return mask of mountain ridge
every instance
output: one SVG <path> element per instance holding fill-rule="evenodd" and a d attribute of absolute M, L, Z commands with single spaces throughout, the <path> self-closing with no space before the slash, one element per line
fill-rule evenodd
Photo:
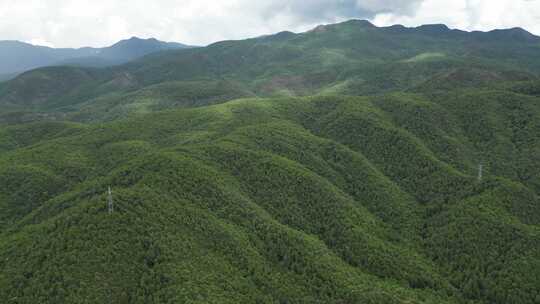
<path fill-rule="evenodd" d="M 127 62 L 151 53 L 164 50 L 187 48 L 192 47 L 180 43 L 162 42 L 154 38 L 144 39 L 133 37 L 132 38 L 120 41 L 110 46 L 101 48 L 88 47 L 74 48 L 55 48 L 34 45 L 24 42 L 13 40 L 6 40 L 0 41 L 0 54 L 3 59 L 0 63 L 0 74 L 9 74 L 13 75 L 37 68 L 46 66 L 67 64 L 87 66 L 104 66 L 120 64 Z M 93 57 L 96 61 L 101 60 L 102 64 L 93 64 L 89 63 Z"/>
<path fill-rule="evenodd" d="M 512 30 L 492 33 L 461 32 L 438 25 L 413 28 L 377 27 L 360 20 L 352 20 L 343 23 L 325 26 L 325 30 L 313 31 L 298 34 L 287 32 L 243 40 L 218 42 L 202 48 L 183 49 L 151 54 L 132 62 L 109 69 L 87 70 L 83 68 L 67 68 L 72 75 L 101 75 L 95 81 L 74 83 L 70 80 L 69 92 L 64 90 L 62 75 L 53 69 L 42 69 L 28 72 L 5 84 L 0 91 L 0 105 L 18 103 L 46 106 L 48 98 L 55 98 L 54 103 L 58 105 L 68 102 L 86 103 L 99 98 L 103 93 L 135 91 L 163 83 L 188 82 L 192 84 L 205 82 L 214 83 L 219 79 L 234 83 L 240 83 L 246 95 L 271 96 L 275 94 L 306 95 L 330 92 L 361 95 L 403 90 L 418 90 L 427 87 L 486 85 L 500 81 L 520 81 L 537 79 L 540 74 L 540 61 L 533 56 L 540 50 L 540 45 L 535 40 L 516 38 Z M 30 87 L 37 82 L 30 80 L 41 78 L 59 85 L 47 87 L 51 90 L 36 91 Z M 238 97 L 236 88 L 231 96 Z M 47 91 L 55 91 L 53 95 L 48 95 Z M 175 100 L 165 102 L 175 104 Z"/>

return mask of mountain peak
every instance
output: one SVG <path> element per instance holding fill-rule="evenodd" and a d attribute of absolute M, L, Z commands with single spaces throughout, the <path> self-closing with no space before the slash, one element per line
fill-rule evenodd
<path fill-rule="evenodd" d="M 416 29 L 423 32 L 431 34 L 440 34 L 445 33 L 450 31 L 450 29 L 447 25 L 443 24 L 428 24 L 426 25 L 422 25 L 417 27 Z"/>
<path fill-rule="evenodd" d="M 521 41 L 539 41 L 540 37 L 536 36 L 522 28 L 518 27 L 513 27 L 515 28 L 503 29 L 499 29 L 490 31 L 486 34 L 488 34 L 495 37 L 505 39 L 509 39 Z"/>
<path fill-rule="evenodd" d="M 328 30 L 341 28 L 345 27 L 364 28 L 377 28 L 375 25 L 370 22 L 366 20 L 354 19 L 350 19 L 352 20 L 345 21 L 340 23 L 334 24 L 319 25 L 313 29 L 308 32 L 324 32 Z"/>
<path fill-rule="evenodd" d="M 369 21 L 368 20 L 356 19 L 352 19 L 338 24 L 339 25 L 345 25 L 358 26 L 368 28 L 375 28 L 376 26 Z"/>
<path fill-rule="evenodd" d="M 292 38 L 296 36 L 296 34 L 290 31 L 284 31 L 271 35 L 266 35 L 259 37 L 268 41 L 283 41 Z"/>
<path fill-rule="evenodd" d="M 157 39 L 153 38 L 145 39 L 134 36 L 128 39 L 121 40 L 112 46 L 117 45 L 131 43 L 135 43 L 154 42 L 159 42 Z"/>
<path fill-rule="evenodd" d="M 152 38 L 141 38 L 136 36 L 132 36 L 132 37 L 128 39 L 122 40 L 120 41 L 153 41 L 151 42 L 156 41 L 160 41 L 155 38 L 151 37 Z"/>

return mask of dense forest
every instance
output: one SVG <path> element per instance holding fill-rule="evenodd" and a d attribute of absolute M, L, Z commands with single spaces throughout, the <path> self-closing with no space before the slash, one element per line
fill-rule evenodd
<path fill-rule="evenodd" d="M 53 67 L 30 71 L 0 85 L 0 297 L 3 303 L 386 303 L 540 304 L 540 38 L 519 29 L 469 33 L 437 25 L 408 28 L 400 26 L 376 27 L 365 21 L 354 20 L 340 24 L 321 26 L 300 35 L 288 32 L 240 41 L 226 41 L 205 47 L 156 53 L 124 65 L 109 68 Z M 111 187 L 114 211 L 109 213 L 107 188 Z"/>

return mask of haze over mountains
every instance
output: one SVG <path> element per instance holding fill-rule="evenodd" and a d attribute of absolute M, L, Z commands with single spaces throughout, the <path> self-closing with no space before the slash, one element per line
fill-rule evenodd
<path fill-rule="evenodd" d="M 171 43 L 159 41 L 155 39 L 141 39 L 133 36 L 132 38 L 121 41 L 109 47 L 99 48 L 95 48 L 87 47 L 75 49 L 64 48 L 58 49 L 41 46 L 37 46 L 22 42 L 16 41 L 0 41 L 0 80 L 10 78 L 20 73 L 33 69 L 46 66 L 59 65 L 73 65 L 93 67 L 104 67 L 124 63 L 151 53 L 165 50 L 187 48 L 189 46 L 178 43 Z"/>
<path fill-rule="evenodd" d="M 105 67 L 57 66 L 32 70 L 0 85 L 0 207 L 0 298 L 10 303 L 357 303 L 540 304 L 540 52 L 540 38 L 518 28 L 485 32 L 464 32 L 441 25 L 377 27 L 366 21 L 353 20 L 319 27 L 304 33 L 284 32 L 252 39 L 219 42 L 206 47 L 157 52 L 121 65 Z M 114 213 L 107 212 L 107 188 L 113 189 Z"/>

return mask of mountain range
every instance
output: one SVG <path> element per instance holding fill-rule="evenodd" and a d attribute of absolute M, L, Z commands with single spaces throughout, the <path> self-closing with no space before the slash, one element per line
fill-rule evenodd
<path fill-rule="evenodd" d="M 87 47 L 75 49 L 65 48 L 53 48 L 41 46 L 37 46 L 22 42 L 16 41 L 0 41 L 0 76 L 0 80 L 4 80 L 12 78 L 18 74 L 33 69 L 46 66 L 59 65 L 70 65 L 94 67 L 102 67 L 115 65 L 124 63 L 151 53 L 166 50 L 188 48 L 189 46 L 178 43 L 170 43 L 159 41 L 155 39 L 141 39 L 133 36 L 132 38 L 121 41 L 111 46 L 102 48 L 95 48 Z"/>
<path fill-rule="evenodd" d="M 367 21 L 353 20 L 337 24 L 322 25 L 304 33 L 285 32 L 244 40 L 219 42 L 208 46 L 159 52 L 119 65 L 105 67 L 59 66 L 34 69 L 0 85 L 0 297 L 7 303 L 357 303 L 540 304 L 540 52 L 540 38 L 520 28 L 470 33 L 441 25 L 377 27 Z"/>

